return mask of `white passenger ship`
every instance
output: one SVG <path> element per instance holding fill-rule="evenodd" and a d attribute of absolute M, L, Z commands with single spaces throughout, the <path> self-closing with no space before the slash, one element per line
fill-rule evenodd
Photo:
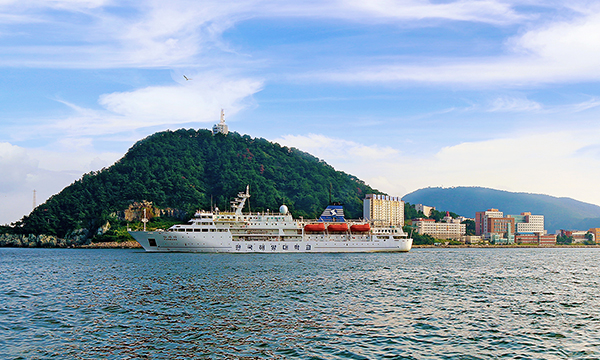
<path fill-rule="evenodd" d="M 346 221 L 342 206 L 338 204 L 329 205 L 318 220 L 310 221 L 293 219 L 286 206 L 282 205 L 277 213 L 242 213 L 243 206 L 250 196 L 248 186 L 245 192 L 240 192 L 232 204 L 234 212 L 197 212 L 188 224 L 175 225 L 167 230 L 147 231 L 128 231 L 137 240 L 147 252 L 212 252 L 235 253 L 289 253 L 320 252 L 406 252 L 412 248 L 412 240 L 402 231 L 401 227 L 373 227 L 366 221 Z"/>

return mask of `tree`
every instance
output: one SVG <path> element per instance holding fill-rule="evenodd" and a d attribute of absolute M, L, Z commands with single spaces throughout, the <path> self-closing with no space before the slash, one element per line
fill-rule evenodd
<path fill-rule="evenodd" d="M 475 227 L 475 221 L 467 219 L 468 220 L 465 220 L 461 223 L 466 225 L 466 235 L 469 236 L 474 236 L 476 228 Z"/>
<path fill-rule="evenodd" d="M 556 243 L 560 245 L 568 245 L 572 244 L 574 239 L 573 238 L 572 236 L 562 235 L 558 235 L 557 238 Z"/>

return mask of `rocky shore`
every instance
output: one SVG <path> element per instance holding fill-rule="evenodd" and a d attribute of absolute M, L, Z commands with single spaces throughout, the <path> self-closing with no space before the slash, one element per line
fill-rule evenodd
<path fill-rule="evenodd" d="M 0 234 L 0 247 L 28 247 L 65 248 L 73 247 L 81 245 L 83 241 L 77 238 L 73 239 L 65 239 L 47 235 L 38 235 L 4 234 Z"/>
<path fill-rule="evenodd" d="M 79 246 L 79 248 L 94 249 L 125 249 L 142 248 L 138 242 L 134 241 L 125 241 L 123 242 L 106 242 L 92 243 L 85 245 Z"/>
<path fill-rule="evenodd" d="M 89 239 L 78 237 L 67 239 L 49 235 L 38 235 L 4 234 L 0 234 L 0 247 L 50 248 L 86 248 L 90 249 L 125 248 L 142 248 L 136 241 L 112 242 L 89 243 Z"/>

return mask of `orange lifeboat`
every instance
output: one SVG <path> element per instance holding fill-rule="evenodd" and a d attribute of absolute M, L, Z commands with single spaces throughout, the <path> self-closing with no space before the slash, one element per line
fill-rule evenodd
<path fill-rule="evenodd" d="M 316 232 L 325 230 L 325 226 L 324 223 L 317 223 L 315 224 L 308 224 L 304 226 L 305 231 L 316 231 Z"/>
<path fill-rule="evenodd" d="M 345 223 L 331 223 L 333 224 L 329 224 L 327 228 L 329 232 L 343 232 L 348 230 L 348 225 Z"/>
<path fill-rule="evenodd" d="M 367 224 L 357 224 L 351 225 L 350 229 L 351 229 L 352 232 L 366 232 L 370 230 L 370 224 L 366 223 Z"/>

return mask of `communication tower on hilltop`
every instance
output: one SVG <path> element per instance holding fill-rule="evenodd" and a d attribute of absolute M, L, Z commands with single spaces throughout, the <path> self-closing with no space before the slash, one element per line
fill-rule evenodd
<path fill-rule="evenodd" d="M 36 207 L 36 191 L 34 188 L 33 193 L 33 209 L 37 208 Z"/>
<path fill-rule="evenodd" d="M 225 110 L 221 109 L 220 121 L 219 123 L 214 125 L 212 130 L 214 135 L 218 134 L 216 133 L 221 133 L 225 135 L 229 134 L 228 133 L 228 126 L 225 122 L 224 117 L 224 111 Z"/>

